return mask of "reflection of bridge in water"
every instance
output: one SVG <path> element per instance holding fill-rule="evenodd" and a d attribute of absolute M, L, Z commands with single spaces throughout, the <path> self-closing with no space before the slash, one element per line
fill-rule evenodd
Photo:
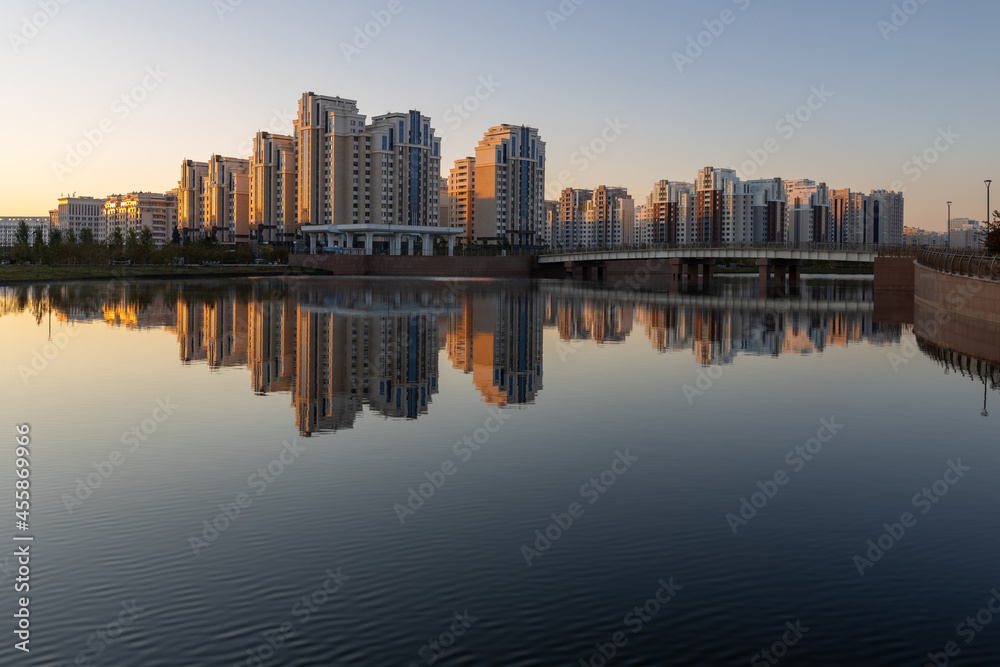
<path fill-rule="evenodd" d="M 646 292 L 624 289 L 590 287 L 577 283 L 551 283 L 543 286 L 541 292 L 554 296 L 621 301 L 631 302 L 638 305 L 657 306 L 674 306 L 678 307 L 777 313 L 845 313 L 874 314 L 874 301 L 854 302 L 830 299 L 800 298 L 762 298 L 736 294 L 716 295 L 690 294 L 671 294 L 660 292 Z"/>

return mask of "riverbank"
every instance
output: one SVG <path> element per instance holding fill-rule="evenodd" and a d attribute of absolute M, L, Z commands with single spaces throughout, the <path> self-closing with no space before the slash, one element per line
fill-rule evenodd
<path fill-rule="evenodd" d="M 0 286 L 46 282 L 56 282 L 121 279 L 130 280 L 158 280 L 180 278 L 229 278 L 296 275 L 325 275 L 324 271 L 310 268 L 266 265 L 172 266 L 88 266 L 70 265 L 62 266 L 28 265 L 0 265 Z"/>

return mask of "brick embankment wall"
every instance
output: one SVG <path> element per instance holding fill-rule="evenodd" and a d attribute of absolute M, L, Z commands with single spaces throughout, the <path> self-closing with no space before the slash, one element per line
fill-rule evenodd
<path fill-rule="evenodd" d="M 391 276 L 528 278 L 533 276 L 537 265 L 535 257 L 495 257 L 393 256 L 380 255 L 372 256 L 340 255 L 292 255 L 289 259 L 290 266 L 316 268 L 340 276 Z"/>
<path fill-rule="evenodd" d="M 875 259 L 875 291 L 906 291 L 913 292 L 915 287 L 915 258 L 911 257 L 880 257 Z"/>

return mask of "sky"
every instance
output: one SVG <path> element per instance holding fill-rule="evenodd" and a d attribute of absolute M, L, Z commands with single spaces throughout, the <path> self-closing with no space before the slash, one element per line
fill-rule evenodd
<path fill-rule="evenodd" d="M 547 146 L 547 196 L 554 199 L 563 187 L 625 186 L 640 204 L 658 179 L 692 181 L 703 166 L 736 169 L 742 178 L 812 179 L 837 188 L 903 190 L 907 225 L 944 231 L 951 199 L 953 217 L 985 218 L 987 178 L 1000 177 L 997 114 L 1000 95 L 996 29 L 1000 3 L 986 0 L 714 0 L 679 2 L 584 0 L 351 0 L 179 0 L 141 3 L 118 0 L 6 0 L 0 7 L 0 122 L 7 132 L 0 164 L 0 216 L 44 216 L 63 194 L 98 196 L 135 191 L 165 191 L 177 186 L 182 159 L 206 160 L 212 154 L 247 158 L 258 129 L 290 134 L 298 100 L 305 91 L 351 98 L 367 116 L 414 109 L 428 115 L 442 141 L 442 176 L 457 159 L 471 155 L 486 129 L 502 123 L 536 126 Z M 990 207 L 1000 208 L 999 186 Z"/>

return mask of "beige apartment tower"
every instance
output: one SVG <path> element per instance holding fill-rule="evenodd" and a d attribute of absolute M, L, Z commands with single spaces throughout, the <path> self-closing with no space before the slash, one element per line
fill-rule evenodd
<path fill-rule="evenodd" d="M 536 244 L 536 237 L 544 222 L 545 158 L 545 145 L 536 129 L 524 126 L 504 124 L 489 129 L 477 147 L 475 158 L 475 190 L 474 235 L 476 239 L 507 240 L 514 246 L 528 246 Z"/>
<path fill-rule="evenodd" d="M 261 131 L 255 136 L 250 164 L 250 241 L 267 244 L 280 244 L 293 241 L 299 226 L 297 222 L 297 165 L 295 139 L 291 136 L 277 135 Z"/>
<path fill-rule="evenodd" d="M 451 198 L 452 210 L 450 226 L 463 228 L 465 232 L 460 236 L 475 242 L 475 158 L 471 157 L 466 157 L 455 162 L 454 168 L 450 170 L 449 183 L 449 194 Z"/>

